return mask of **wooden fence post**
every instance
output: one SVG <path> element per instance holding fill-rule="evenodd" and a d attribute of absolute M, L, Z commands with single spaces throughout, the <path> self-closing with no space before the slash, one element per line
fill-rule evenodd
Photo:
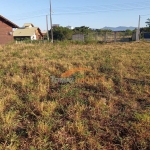
<path fill-rule="evenodd" d="M 105 32 L 104 39 L 105 42 L 107 42 L 107 32 Z"/>
<path fill-rule="evenodd" d="M 116 36 L 117 32 L 114 32 L 114 42 L 116 42 Z"/>

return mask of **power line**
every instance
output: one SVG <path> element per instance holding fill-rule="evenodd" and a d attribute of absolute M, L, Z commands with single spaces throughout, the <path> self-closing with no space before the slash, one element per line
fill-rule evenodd
<path fill-rule="evenodd" d="M 55 7 L 53 8 L 54 9 L 54 12 L 55 12 L 55 8 L 57 10 L 56 8 L 59 8 L 59 11 L 56 11 L 56 13 L 53 13 L 53 15 L 59 15 L 59 14 L 81 14 L 82 13 L 83 14 L 83 13 L 95 13 L 95 12 L 124 11 L 124 10 L 133 10 L 134 9 L 135 10 L 135 9 L 145 9 L 145 8 L 150 8 L 148 6 L 150 5 L 150 2 L 146 1 L 146 2 L 136 2 L 135 4 L 134 2 L 129 2 L 130 3 L 108 4 L 108 5 L 101 5 L 101 6 L 79 6 L 79 7 Z M 31 14 L 44 13 L 43 15 L 46 15 L 48 13 L 49 8 L 45 8 L 45 9 L 37 10 L 37 11 L 32 11 L 27 13 L 22 13 L 22 15 L 25 15 L 25 17 L 29 14 L 30 16 Z M 64 11 L 68 11 L 68 10 L 71 10 L 71 12 L 66 12 L 64 13 Z M 13 17 L 14 16 L 15 17 L 17 14 L 16 15 L 10 15 L 10 17 Z M 87 11 L 87 8 L 88 10 L 94 10 L 94 11 Z M 62 12 L 59 12 L 60 10 L 62 10 Z M 20 16 L 21 14 L 20 13 L 18 14 Z M 113 7 L 114 9 L 111 8 Z M 60 9 L 60 8 L 62 8 L 62 9 Z M 101 11 L 100 9 L 102 9 Z M 134 6 L 134 7 L 133 6 Z M 137 6 L 138 6 L 138 7 Z M 125 9 L 124 9 L 125 8 Z M 84 10 L 84 11 L 83 11 Z"/>
<path fill-rule="evenodd" d="M 66 12 L 62 11 L 64 12 L 53 13 L 52 15 L 71 15 L 82 14 L 86 15 L 99 13 L 114 12 L 128 11 L 126 10 L 131 11 L 132 11 L 140 9 L 140 10 L 145 9 L 149 9 L 150 7 L 150 6 L 148 6 L 147 4 L 150 4 L 149 2 L 140 2 L 145 5 L 146 3 L 146 5 L 145 7 L 136 7 L 138 6 L 134 7 L 133 6 L 131 7 L 130 5 L 130 8 L 123 8 L 113 9 L 108 7 L 108 9 L 98 10 L 96 10 L 102 8 L 104 6 L 112 6 L 114 5 L 118 7 L 120 4 L 107 5 L 95 6 L 91 6 L 91 7 L 87 6 L 81 7 L 83 6 L 79 7 L 63 7 L 63 9 L 67 8 L 88 8 L 88 7 L 92 10 L 93 9 L 94 11 L 77 11 L 77 9 L 76 10 L 75 12 L 71 11 L 73 12 Z M 44 16 L 48 14 L 50 15 L 51 14 L 47 13 L 48 8 L 43 9 L 39 10 L 26 13 L 22 13 L 26 15 L 22 17 L 21 16 L 16 19 L 12 19 L 15 21 L 16 20 L 24 20 L 30 18 L 35 18 Z M 136 4 L 132 2 L 129 3 L 123 3 L 122 6 L 129 4 Z M 35 14 L 35 13 L 38 14 L 38 13 L 42 13 L 42 14 L 31 16 L 32 15 L 31 14 Z M 147 15 L 140 15 L 142 16 L 146 16 L 150 15 L 150 14 L 145 14 Z M 95 8 L 98 8 L 96 9 L 93 8 Z M 27 14 L 30 14 L 31 15 L 29 15 Z M 52 13 L 51 11 L 50 13 Z"/>
<path fill-rule="evenodd" d="M 146 14 L 144 15 L 140 15 L 141 17 L 148 16 L 150 15 L 150 14 Z"/>
<path fill-rule="evenodd" d="M 14 19 L 14 21 L 18 21 L 18 20 L 24 20 L 29 18 L 38 18 L 38 17 L 46 16 L 47 14 L 44 14 L 44 15 L 29 16 L 24 18 Z M 50 15 L 48 14 L 48 15 Z"/>
<path fill-rule="evenodd" d="M 100 13 L 111 12 L 126 11 L 126 10 L 131 11 L 135 10 L 140 9 L 150 8 L 150 6 L 146 7 L 140 8 L 124 9 L 112 10 L 103 10 L 105 11 L 101 10 L 97 11 L 92 11 L 78 12 L 74 12 L 60 13 L 54 13 L 51 15 L 69 15 L 72 14 L 70 15 L 77 14 L 86 14 L 87 15 L 91 13 L 91 14 L 95 13 L 99 13 L 102 12 Z M 30 18 L 35 18 L 47 15 L 47 13 L 45 13 L 45 14 L 33 16 L 29 15 L 31 16 L 22 17 L 17 19 L 12 19 L 15 21 L 20 20 L 24 20 Z M 150 15 L 150 14 L 146 14 L 148 15 L 140 15 L 142 16 L 146 16 Z"/>
<path fill-rule="evenodd" d="M 112 10 L 114 9 L 110 10 L 103 10 L 91 11 L 79 12 L 75 12 L 61 13 L 57 13 L 52 15 L 59 15 L 72 14 L 86 14 L 93 13 L 97 13 L 102 12 L 100 13 L 108 12 L 112 12 L 123 11 L 127 11 L 125 10 L 131 11 L 135 10 L 142 9 L 150 8 L 150 6 L 145 7 L 132 8 L 118 9 L 114 10 L 116 9 Z"/>
<path fill-rule="evenodd" d="M 109 5 L 110 7 L 114 6 L 118 6 L 116 5 L 120 6 L 124 6 L 123 7 L 127 5 L 130 6 L 134 6 L 132 5 L 136 6 L 134 5 L 140 5 L 140 6 L 144 4 L 147 4 L 145 5 L 150 4 L 150 2 L 149 1 L 145 2 L 141 1 L 143 2 L 139 1 L 136 1 L 138 2 L 134 2 L 122 3 L 112 4 L 108 4 L 97 6 L 98 5 L 93 6 L 95 5 L 91 6 L 92 5 L 88 6 L 84 6 L 70 7 L 71 6 L 65 7 L 54 7 L 59 9 L 62 8 L 66 8 L 64 9 L 69 8 L 71 9 L 76 8 L 74 9 L 82 8 L 80 9 L 85 8 L 89 8 L 93 7 L 94 9 L 97 8 L 102 8 L 102 7 L 106 8 L 107 6 L 107 9 Z"/>

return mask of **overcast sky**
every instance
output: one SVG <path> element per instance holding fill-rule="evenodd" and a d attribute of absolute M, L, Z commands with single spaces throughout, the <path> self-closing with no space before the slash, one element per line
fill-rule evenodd
<path fill-rule="evenodd" d="M 128 0 L 124 1 L 120 0 L 52 0 L 52 12 L 53 24 L 59 24 L 62 26 L 67 26 L 69 25 L 75 27 L 83 26 L 87 26 L 91 28 L 96 28 L 100 29 L 106 26 L 112 27 L 123 26 L 129 26 L 138 27 L 138 18 L 141 14 L 141 27 L 147 26 L 145 24 L 146 19 L 150 17 L 150 0 Z M 41 30 L 46 30 L 46 15 L 49 14 L 49 0 L 0 0 L 0 14 L 13 22 L 21 27 L 24 23 L 31 23 L 41 28 Z"/>

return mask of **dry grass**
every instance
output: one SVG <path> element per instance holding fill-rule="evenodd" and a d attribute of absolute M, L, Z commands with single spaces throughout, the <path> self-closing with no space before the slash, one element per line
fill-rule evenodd
<path fill-rule="evenodd" d="M 0 47 L 0 150 L 82 150 L 146 150 L 150 149 L 150 47 L 150 43 L 143 42 L 137 43 L 131 43 L 92 44 L 59 43 L 54 45 L 48 44 L 13 44 Z M 55 84 L 50 81 L 50 76 L 61 77 L 62 74 L 72 68 L 87 68 L 95 72 L 82 71 L 74 74 L 76 81 L 89 77 L 92 80 L 83 82 L 76 82 L 71 84 Z"/>

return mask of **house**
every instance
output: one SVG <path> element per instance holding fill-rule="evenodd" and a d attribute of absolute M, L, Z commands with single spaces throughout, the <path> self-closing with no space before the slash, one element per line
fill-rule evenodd
<path fill-rule="evenodd" d="M 23 40 L 27 39 L 32 40 L 42 40 L 43 38 L 43 34 L 42 34 L 40 29 L 37 27 L 33 27 L 35 26 L 31 23 L 26 23 L 22 26 L 24 27 L 19 28 L 13 32 L 14 39 L 17 40 Z"/>
<path fill-rule="evenodd" d="M 19 28 L 19 26 L 15 24 L 1 15 L 0 16 L 0 44 L 6 44 L 14 40 L 13 35 L 13 28 Z"/>

